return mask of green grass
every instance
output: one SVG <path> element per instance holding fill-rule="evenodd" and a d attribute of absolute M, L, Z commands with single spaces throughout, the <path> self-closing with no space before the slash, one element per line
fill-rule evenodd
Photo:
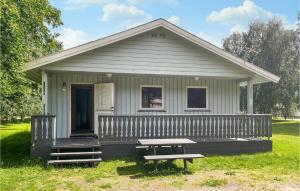
<path fill-rule="evenodd" d="M 29 161 L 30 145 L 30 124 L 26 123 L 16 123 L 12 124 L 4 124 L 0 125 L 1 149 L 1 161 L 2 165 L 7 166 L 15 165 L 19 165 L 30 162 Z"/>
<path fill-rule="evenodd" d="M 148 188 L 153 185 L 158 185 L 161 187 L 155 189 L 174 187 L 177 188 L 188 188 L 188 185 L 194 185 L 212 187 L 223 187 L 229 185 L 229 182 L 235 181 L 235 184 L 241 184 L 251 187 L 263 181 L 264 186 L 270 183 L 275 184 L 284 184 L 285 181 L 292 181 L 299 180 L 299 176 L 300 163 L 299 157 L 300 153 L 300 144 L 299 129 L 300 121 L 292 120 L 285 121 L 279 120 L 273 120 L 273 151 L 264 153 L 248 154 L 224 156 L 209 156 L 203 159 L 195 160 L 194 164 L 188 166 L 189 174 L 182 174 L 182 161 L 177 161 L 171 164 L 165 163 L 160 164 L 158 174 L 154 170 L 154 166 L 151 162 L 145 164 L 137 158 L 117 158 L 105 161 L 100 163 L 97 168 L 80 167 L 78 166 L 58 168 L 44 168 L 42 161 L 37 160 L 33 161 L 29 160 L 30 148 L 30 125 L 26 123 L 4 124 L 0 125 L 1 149 L 0 190 L 104 190 L 137 187 L 141 189 Z M 241 178 L 247 178 L 245 181 Z"/>
<path fill-rule="evenodd" d="M 218 187 L 223 186 L 227 184 L 227 180 L 223 179 L 208 179 L 204 181 L 201 183 L 201 186 L 214 187 Z"/>
<path fill-rule="evenodd" d="M 109 183 L 105 183 L 107 184 L 102 184 L 98 187 L 104 189 L 112 188 L 112 185 Z"/>

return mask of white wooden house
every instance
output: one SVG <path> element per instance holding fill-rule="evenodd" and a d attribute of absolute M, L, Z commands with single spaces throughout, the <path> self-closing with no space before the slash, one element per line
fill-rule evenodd
<path fill-rule="evenodd" d="M 119 143 L 124 147 L 125 143 L 134 143 L 138 137 L 190 137 L 202 143 L 208 141 L 217 142 L 242 138 L 247 141 L 254 138 L 271 136 L 271 114 L 253 114 L 253 85 L 259 83 L 278 82 L 279 77 L 263 69 L 245 61 L 202 39 L 174 25 L 163 19 L 159 19 L 119 33 L 28 62 L 23 69 L 32 80 L 42 83 L 43 91 L 43 115 L 32 117 L 32 154 L 39 157 L 46 146 L 58 145 L 60 140 L 81 136 L 92 136 L 97 137 L 97 144 L 108 145 L 112 142 Z M 239 109 L 240 83 L 247 84 L 248 114 L 240 114 Z M 270 142 L 260 141 L 270 148 Z M 110 147 L 112 155 L 118 153 Z M 256 150 L 260 148 L 265 146 L 257 145 Z M 237 141 L 229 143 L 238 145 Z M 252 142 L 248 144 L 259 144 Z"/>

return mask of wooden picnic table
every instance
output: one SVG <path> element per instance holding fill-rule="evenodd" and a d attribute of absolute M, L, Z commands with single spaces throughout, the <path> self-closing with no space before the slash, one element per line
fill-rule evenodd
<path fill-rule="evenodd" d="M 176 139 L 172 138 L 174 139 L 138 139 L 138 143 L 143 146 L 149 146 L 150 149 L 153 149 L 153 155 L 156 155 L 156 148 L 159 147 L 157 148 L 164 146 L 169 146 L 173 148 L 176 147 L 178 148 L 180 146 L 182 147 L 182 151 L 184 155 L 185 153 L 185 145 L 191 144 L 195 144 L 196 142 L 186 138 L 180 138 Z"/>
<path fill-rule="evenodd" d="M 184 145 L 189 144 L 193 144 L 197 143 L 189 139 L 185 138 L 179 138 L 177 139 L 138 139 L 138 142 L 142 145 L 147 146 L 151 146 L 155 145 L 155 146 L 172 145 Z"/>
<path fill-rule="evenodd" d="M 185 146 L 189 144 L 195 144 L 196 142 L 186 138 L 181 138 L 175 139 L 177 138 L 173 139 L 139 139 L 138 142 L 141 146 L 145 146 L 151 148 L 149 149 L 153 149 L 153 155 L 151 156 L 145 156 L 143 157 L 147 160 L 154 160 L 156 168 L 156 172 L 157 170 L 157 162 L 160 160 L 168 160 L 179 159 L 183 159 L 184 163 L 184 170 L 186 170 L 186 166 L 187 166 L 186 162 L 187 160 L 192 163 L 194 157 L 195 158 L 200 158 L 204 157 L 203 155 L 199 154 L 185 154 Z M 173 149 L 174 148 L 182 147 L 182 154 L 162 155 L 156 155 L 156 148 L 164 147 L 165 146 L 169 146 Z"/>
<path fill-rule="evenodd" d="M 182 147 L 182 152 L 185 153 L 185 145 L 189 144 L 193 144 L 197 143 L 189 139 L 185 138 L 181 138 L 175 139 L 177 138 L 173 138 L 171 139 L 140 139 L 139 138 L 138 143 L 143 146 L 147 146 L 150 148 L 148 149 L 153 149 L 153 154 L 156 155 L 156 148 L 165 147 L 177 148 Z"/>

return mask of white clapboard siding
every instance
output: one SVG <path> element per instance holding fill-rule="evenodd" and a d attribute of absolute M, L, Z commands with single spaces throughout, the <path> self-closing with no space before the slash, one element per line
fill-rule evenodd
<path fill-rule="evenodd" d="M 48 76 L 49 86 L 49 113 L 57 116 L 57 129 L 58 137 L 69 137 L 71 130 L 71 126 L 70 122 L 71 116 L 70 108 L 71 100 L 71 84 L 92 84 L 106 82 L 113 82 L 115 86 L 115 114 L 141 114 L 145 115 L 150 114 L 194 114 L 198 113 L 209 114 L 236 114 L 239 110 L 239 85 L 236 80 L 226 79 L 202 78 L 196 81 L 193 77 L 183 76 L 169 76 L 147 75 L 135 75 L 115 74 L 114 73 L 110 81 L 105 74 L 97 73 L 82 73 L 52 73 Z M 140 85 L 163 85 L 165 112 L 139 112 L 140 106 Z M 186 86 L 207 86 L 207 92 L 208 100 L 207 107 L 212 111 L 208 112 L 190 111 L 185 111 L 186 107 Z M 62 85 L 65 81 L 67 85 L 67 90 L 62 92 Z"/>
<path fill-rule="evenodd" d="M 45 70 L 68 71 L 104 72 L 130 74 L 154 74 L 183 75 L 228 77 L 235 78 L 246 78 L 251 76 L 247 71 L 236 65 L 220 57 L 215 54 L 204 49 L 164 29 L 156 29 L 146 33 L 103 47 L 51 64 L 45 67 Z M 152 34 L 158 34 L 157 37 L 152 37 Z M 167 36 L 161 37 L 159 34 L 164 34 Z"/>

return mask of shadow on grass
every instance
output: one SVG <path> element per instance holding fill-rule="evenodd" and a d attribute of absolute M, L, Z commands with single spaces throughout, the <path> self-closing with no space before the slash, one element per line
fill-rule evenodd
<path fill-rule="evenodd" d="M 8 121 L 2 120 L 1 123 L 2 126 L 6 126 L 18 124 L 28 123 L 29 124 L 31 120 L 31 118 L 25 118 L 24 120 L 16 119 L 17 120 Z"/>
<path fill-rule="evenodd" d="M 299 136 L 300 125 L 300 121 L 292 120 L 272 120 L 272 126 L 273 134 L 276 135 L 276 134 L 285 135 Z"/>
<path fill-rule="evenodd" d="M 0 128 L 2 132 L 3 131 L 16 131 L 15 128 L 11 128 L 6 126 L 7 127 L 2 127 Z"/>
<path fill-rule="evenodd" d="M 126 175 L 130 177 L 132 179 L 137 179 L 147 177 L 168 176 L 173 175 L 190 174 L 193 173 L 188 171 L 186 172 L 183 171 L 183 167 L 177 165 L 170 161 L 160 161 L 158 165 L 158 169 L 156 172 L 154 162 L 147 162 L 137 157 L 136 158 L 132 157 L 130 158 L 126 158 L 125 161 L 135 162 L 137 164 L 117 167 L 117 171 L 118 175 Z"/>
<path fill-rule="evenodd" d="M 1 168 L 5 168 L 20 167 L 36 165 L 42 165 L 43 163 L 39 160 L 30 160 L 30 132 L 24 132 L 26 131 L 22 132 L 18 132 L 11 135 L 2 139 L 1 140 Z"/>

